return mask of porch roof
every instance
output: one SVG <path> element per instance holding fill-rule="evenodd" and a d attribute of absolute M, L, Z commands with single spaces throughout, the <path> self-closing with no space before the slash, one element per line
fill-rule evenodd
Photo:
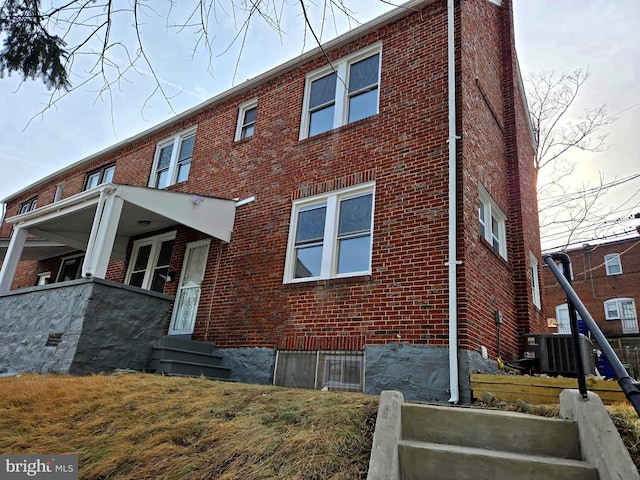
<path fill-rule="evenodd" d="M 111 258 L 124 260 L 129 238 L 177 225 L 184 225 L 226 242 L 230 241 L 235 215 L 235 202 L 230 200 L 136 186 L 113 184 L 105 184 L 96 188 L 26 213 L 7 218 L 6 222 L 25 229 L 39 238 L 29 237 L 26 241 L 20 258 L 33 260 L 48 258 L 77 250 L 87 251 L 94 220 L 100 222 L 100 217 L 96 213 L 104 193 L 122 199 L 122 210 L 117 221 L 116 233 Z M 4 257 L 9 247 L 9 239 L 0 239 L 0 258 Z"/>

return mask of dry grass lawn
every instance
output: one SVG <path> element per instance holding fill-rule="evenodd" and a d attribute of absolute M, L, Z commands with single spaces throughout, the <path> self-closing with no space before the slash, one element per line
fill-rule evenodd
<path fill-rule="evenodd" d="M 142 374 L 81 376 L 29 375 L 0 379 L 0 452 L 18 454 L 79 454 L 80 479 L 98 480 L 115 479 L 219 479 L 353 480 L 366 478 L 378 402 L 378 398 L 359 394 L 344 394 Z M 640 420 L 631 406 L 621 404 L 607 407 L 636 464 L 640 466 Z M 533 405 L 533 414 L 557 417 L 558 405 Z M 517 409 L 515 405 L 505 403 L 505 409 Z"/>
<path fill-rule="evenodd" d="M 56 454 L 75 453 L 79 455 L 80 479 L 305 479 L 358 479 L 366 476 L 378 401 L 376 397 L 211 381 L 207 380 L 139 374 L 79 377 L 44 375 L 28 375 L 0 379 L 0 452 L 19 454 Z"/>

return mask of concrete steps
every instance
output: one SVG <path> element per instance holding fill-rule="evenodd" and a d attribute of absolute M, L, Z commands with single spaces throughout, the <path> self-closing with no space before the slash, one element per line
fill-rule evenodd
<path fill-rule="evenodd" d="M 230 368 L 221 366 L 222 358 L 215 354 L 215 345 L 211 343 L 199 342 L 165 335 L 160 345 L 153 348 L 151 361 L 149 365 L 149 371 L 157 373 L 162 373 L 168 375 L 199 377 L 203 376 L 210 379 L 227 380 L 230 376 Z"/>
<path fill-rule="evenodd" d="M 401 408 L 401 434 L 398 444 L 400 471 L 402 480 L 467 480 L 521 480 L 554 480 L 558 479 L 577 480 L 598 480 L 598 474 L 595 468 L 581 460 L 578 431 L 575 422 L 565 420 L 540 417 L 512 412 L 428 405 L 403 404 Z"/>

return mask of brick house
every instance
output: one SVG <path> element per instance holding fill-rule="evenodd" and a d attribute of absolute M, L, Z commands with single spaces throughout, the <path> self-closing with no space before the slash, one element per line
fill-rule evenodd
<path fill-rule="evenodd" d="M 403 391 L 406 398 L 453 402 L 470 400 L 469 372 L 495 369 L 495 358 L 518 359 L 521 333 L 547 331 L 539 287 L 540 247 L 533 164 L 534 146 L 514 44 L 512 1 L 468 0 L 423 0 L 411 2 L 142 133 L 84 159 L 6 198 L 6 218 L 0 230 L 0 254 L 6 252 L 0 276 L 0 306 L 25 289 L 32 294 L 69 283 L 100 279 L 170 299 L 161 333 L 214 343 L 235 379 L 288 385 L 353 389 L 375 394 L 390 388 Z"/>
<path fill-rule="evenodd" d="M 640 302 L 640 238 L 636 237 L 594 245 L 585 244 L 580 248 L 565 251 L 571 260 L 573 276 L 572 285 L 582 302 L 607 338 L 639 336 L 637 306 Z M 543 268 L 544 290 L 546 296 L 545 311 L 547 318 L 555 319 L 558 333 L 570 333 L 566 296 L 548 268 Z"/>

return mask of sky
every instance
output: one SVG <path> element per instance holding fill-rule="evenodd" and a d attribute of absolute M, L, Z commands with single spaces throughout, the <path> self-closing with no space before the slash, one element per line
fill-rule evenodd
<path fill-rule="evenodd" d="M 244 14 L 231 8 L 231 0 L 220 0 L 208 33 L 213 45 L 211 58 L 203 47 L 193 52 L 197 36 L 191 28 L 180 29 L 174 26 L 189 22 L 189 10 L 195 0 L 179 1 L 181 10 L 141 12 L 141 36 L 145 50 L 166 98 L 157 90 L 149 67 L 140 62 L 137 69 L 125 72 L 109 91 L 101 91 L 101 78 L 84 84 L 78 74 L 71 77 L 75 89 L 47 108 L 52 96 L 38 80 L 22 82 L 18 74 L 0 79 L 0 200 L 45 176 L 138 133 L 296 56 L 315 45 L 308 31 L 303 31 L 304 19 L 294 1 L 277 13 L 281 33 L 261 19 L 254 19 L 245 37 L 237 34 Z M 577 173 L 570 179 L 573 186 L 596 185 L 601 174 L 606 182 L 640 173 L 640 51 L 640 1 L 633 0 L 514 0 L 516 44 L 522 73 L 549 71 L 563 72 L 588 67 L 591 75 L 583 87 L 571 115 L 577 118 L 584 109 L 604 105 L 618 120 L 607 128 L 608 150 L 597 154 L 573 153 L 568 159 L 578 164 Z M 607 227 L 584 232 L 585 242 L 597 236 L 613 238 L 640 225 L 640 220 L 627 220 L 629 215 L 640 211 L 640 182 L 639 178 L 612 189 L 599 203 Z M 313 7 L 307 12 L 316 32 L 321 32 L 323 42 L 390 9 L 388 2 L 369 0 L 344 0 L 354 19 L 349 20 L 339 11 L 322 11 Z M 107 53 L 117 62 L 137 53 L 135 47 L 123 48 L 132 38 L 130 29 L 115 25 L 111 35 L 119 44 Z M 77 72 L 89 71 L 96 57 L 85 56 L 76 60 Z M 548 249 L 562 238 L 551 236 L 542 245 Z M 132 19 L 122 12 L 120 26 L 131 25 Z M 108 68 L 107 77 L 113 80 L 116 72 Z M 156 2 L 153 7 L 159 8 L 170 2 Z M 338 26 L 330 26 L 332 17 L 337 19 Z"/>

